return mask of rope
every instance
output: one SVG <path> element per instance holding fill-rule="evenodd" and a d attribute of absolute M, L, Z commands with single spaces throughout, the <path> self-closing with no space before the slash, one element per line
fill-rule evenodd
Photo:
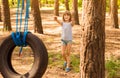
<path fill-rule="evenodd" d="M 28 29 L 28 24 L 29 12 L 29 6 L 30 6 L 29 2 L 30 4 L 29 0 L 27 0 L 26 4 L 27 2 L 26 6 L 26 10 L 25 21 L 24 27 L 24 31 L 27 31 Z"/>
<path fill-rule="evenodd" d="M 24 32 L 23 36 L 22 37 L 21 32 L 16 32 L 15 34 L 13 31 L 11 35 L 14 42 L 17 46 L 27 46 L 26 41 L 26 37 L 28 33 L 29 32 Z"/>
<path fill-rule="evenodd" d="M 20 4 L 20 0 L 18 0 L 17 8 L 16 17 L 16 32 L 12 32 L 12 34 L 11 35 L 14 42 L 16 46 L 20 46 L 21 47 L 20 52 L 21 53 L 22 52 L 22 48 L 28 45 L 26 43 L 26 39 L 28 32 L 28 25 L 29 11 L 29 2 L 30 4 L 29 0 L 27 0 L 26 4 L 26 8 L 25 21 L 24 28 L 24 32 L 23 37 L 21 33 L 22 21 L 22 15 L 24 7 L 24 0 L 22 0 L 22 7 L 20 13 L 20 21 L 18 20 L 19 16 Z M 20 25 L 17 24 L 20 22 Z"/>

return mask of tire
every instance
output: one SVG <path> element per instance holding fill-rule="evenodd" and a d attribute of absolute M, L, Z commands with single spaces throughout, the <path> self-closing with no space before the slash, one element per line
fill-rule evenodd
<path fill-rule="evenodd" d="M 12 39 L 11 35 L 6 38 L 2 43 L 0 47 L 0 69 L 1 73 L 4 78 L 41 78 L 45 72 L 46 69 L 48 64 L 48 54 L 45 46 L 42 41 L 43 40 L 41 40 L 36 36 L 31 33 L 28 33 L 27 37 L 26 38 L 26 42 L 31 48 L 34 54 L 34 62 L 32 67 L 31 70 L 24 74 L 20 74 L 15 71 L 11 63 L 11 59 L 13 51 L 16 46 Z M 23 33 L 22 34 L 23 36 Z"/>

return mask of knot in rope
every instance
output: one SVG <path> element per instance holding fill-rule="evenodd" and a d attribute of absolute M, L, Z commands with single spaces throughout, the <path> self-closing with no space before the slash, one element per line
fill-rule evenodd
<path fill-rule="evenodd" d="M 20 32 L 18 32 L 14 33 L 13 31 L 11 35 L 13 40 L 16 45 L 16 46 L 20 46 L 24 47 L 27 46 L 26 39 L 26 35 L 27 37 L 28 32 L 24 32 L 23 36 Z"/>

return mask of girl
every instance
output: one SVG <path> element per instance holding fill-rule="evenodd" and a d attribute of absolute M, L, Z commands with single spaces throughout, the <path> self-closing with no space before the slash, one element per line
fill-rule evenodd
<path fill-rule="evenodd" d="M 70 70 L 70 55 L 72 44 L 72 30 L 73 22 L 71 17 L 71 13 L 69 11 L 65 11 L 65 13 L 63 15 L 63 22 L 61 22 L 56 18 L 58 17 L 54 17 L 54 20 L 62 26 L 62 33 L 61 38 L 62 44 L 61 49 L 62 47 L 62 55 L 65 62 L 64 63 L 64 67 L 66 72 L 69 72 Z"/>

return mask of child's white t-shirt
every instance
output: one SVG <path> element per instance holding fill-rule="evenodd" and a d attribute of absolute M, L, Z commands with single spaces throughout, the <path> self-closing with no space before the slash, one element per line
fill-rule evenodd
<path fill-rule="evenodd" d="M 67 22 L 63 22 L 62 25 L 62 35 L 61 35 L 63 40 L 72 40 L 72 27 L 71 23 Z"/>

